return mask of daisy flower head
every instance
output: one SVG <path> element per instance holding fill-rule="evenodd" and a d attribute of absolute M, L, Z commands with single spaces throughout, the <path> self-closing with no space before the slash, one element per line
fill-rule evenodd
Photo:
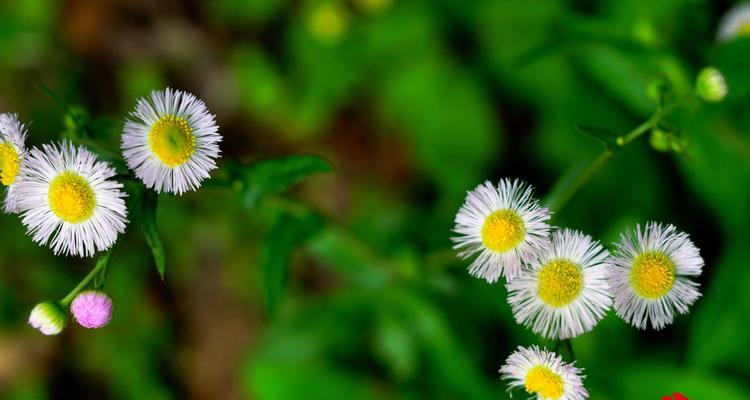
<path fill-rule="evenodd" d="M 619 317 L 639 329 L 645 329 L 648 324 L 658 330 L 673 322 L 675 311 L 684 315 L 700 295 L 697 283 L 689 279 L 701 274 L 704 262 L 698 249 L 685 233 L 678 231 L 673 225 L 665 225 L 649 222 L 643 229 L 639 226 L 633 231 L 622 234 L 620 241 L 610 260 L 609 282 L 614 296 L 614 308 Z"/>
<path fill-rule="evenodd" d="M 7 188 L 5 197 L 3 201 L 3 210 L 7 213 L 15 213 L 17 209 L 15 189 L 16 183 L 26 151 L 25 152 L 26 129 L 24 125 L 20 122 L 16 114 L 4 113 L 0 115 L 0 185 Z"/>
<path fill-rule="evenodd" d="M 222 139 L 218 132 L 215 116 L 209 112 L 204 102 L 190 93 L 168 88 L 162 91 L 152 91 L 148 97 L 139 99 L 135 109 L 126 121 L 122 138 L 123 155 L 129 168 L 151 189 L 178 194 L 197 189 L 203 180 L 209 178 L 209 172 L 216 168 L 216 160 L 220 153 L 219 144 Z"/>
<path fill-rule="evenodd" d="M 509 381 L 509 391 L 522 386 L 526 392 L 538 400 L 583 400 L 588 398 L 588 393 L 584 386 L 582 380 L 586 377 L 581 375 L 582 369 L 576 368 L 573 363 L 565 363 L 560 356 L 555 353 L 540 349 L 536 346 L 525 348 L 519 346 L 517 350 L 508 357 L 505 364 L 500 370 L 502 379 Z"/>
<path fill-rule="evenodd" d="M 523 263 L 534 258 L 537 252 L 545 250 L 549 244 L 549 226 L 546 221 L 550 219 L 550 210 L 541 206 L 533 196 L 533 188 L 520 180 L 503 179 L 495 186 L 487 181 L 468 192 L 466 199 L 456 215 L 454 231 L 459 235 L 451 239 L 455 242 L 454 249 L 460 249 L 459 257 L 466 258 L 477 255 L 469 268 L 470 274 L 493 283 L 502 275 L 509 279 L 513 279 L 521 273 Z"/>
<path fill-rule="evenodd" d="M 518 323 L 530 328 L 536 333 L 550 339 L 565 339 L 574 337 L 591 330 L 601 320 L 612 305 L 607 278 L 607 260 L 609 255 L 599 242 L 580 232 L 569 229 L 563 229 L 552 232 L 550 248 L 539 254 L 536 261 L 530 264 L 530 270 L 524 272 L 517 278 L 507 284 L 509 304 Z"/>
<path fill-rule="evenodd" d="M 55 254 L 82 256 L 93 256 L 95 252 L 110 248 L 125 228 L 127 212 L 121 183 L 111 180 L 116 173 L 107 163 L 98 161 L 95 155 L 82 147 L 75 147 L 69 142 L 65 141 L 60 144 L 43 145 L 41 149 L 34 148 L 28 153 L 23 170 L 16 185 L 17 204 L 22 220 L 33 240 L 42 245 L 49 245 Z"/>
<path fill-rule="evenodd" d="M 750 37 L 750 2 L 744 2 L 736 5 L 727 12 L 721 19 L 718 26 L 717 36 L 717 40 L 721 42 L 728 41 L 737 37 Z"/>

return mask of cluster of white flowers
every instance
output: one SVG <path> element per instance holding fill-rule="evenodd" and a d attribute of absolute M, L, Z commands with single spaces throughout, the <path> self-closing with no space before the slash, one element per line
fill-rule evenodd
<path fill-rule="evenodd" d="M 477 256 L 468 268 L 471 274 L 493 283 L 502 275 L 507 279 L 508 299 L 517 321 L 549 339 L 565 339 L 574 337 L 591 330 L 614 304 L 617 315 L 638 328 L 644 328 L 649 324 L 658 330 L 673 321 L 675 312 L 686 313 L 689 307 L 699 296 L 696 283 L 688 278 L 700 275 L 703 262 L 698 250 L 686 234 L 678 231 L 675 226 L 650 222 L 642 230 L 639 225 L 634 232 L 625 233 L 611 255 L 600 243 L 584 233 L 565 228 L 553 229 L 547 223 L 552 214 L 533 197 L 532 188 L 523 181 L 503 179 L 495 187 L 487 181 L 469 192 L 455 219 L 455 247 L 463 258 Z"/>
<path fill-rule="evenodd" d="M 463 258 L 475 257 L 469 268 L 470 274 L 493 283 L 502 275 L 506 278 L 507 298 L 517 322 L 546 338 L 558 340 L 572 338 L 592 330 L 613 306 L 618 316 L 640 330 L 649 326 L 660 329 L 673 322 L 676 313 L 685 314 L 700 295 L 697 283 L 689 278 L 699 276 L 704 263 L 697 248 L 685 233 L 677 231 L 676 227 L 652 222 L 622 235 L 612 254 L 589 235 L 567 228 L 553 228 L 548 223 L 551 217 L 550 210 L 540 205 L 529 185 L 518 180 L 503 179 L 496 186 L 487 181 L 468 193 L 465 202 L 456 215 L 453 242 Z M 520 350 L 512 355 L 501 372 L 517 386 L 525 383 L 528 392 L 537 394 L 539 399 L 582 399 L 588 397 L 575 368 L 564 363 L 554 354 L 534 348 Z"/>
<path fill-rule="evenodd" d="M 109 249 L 125 229 L 128 213 L 122 184 L 115 180 L 117 172 L 108 162 L 98 160 L 97 155 L 82 146 L 76 146 L 68 141 L 43 145 L 39 148 L 26 149 L 27 130 L 15 114 L 0 114 L 0 180 L 6 188 L 3 208 L 6 213 L 18 214 L 33 240 L 42 245 L 48 245 L 56 255 L 93 256 L 95 252 Z M 167 88 L 162 91 L 154 91 L 145 99 L 140 99 L 125 124 L 122 139 L 123 156 L 128 166 L 147 188 L 160 192 L 180 194 L 197 188 L 216 166 L 221 138 L 214 116 L 206 108 L 205 103 L 191 94 Z"/>

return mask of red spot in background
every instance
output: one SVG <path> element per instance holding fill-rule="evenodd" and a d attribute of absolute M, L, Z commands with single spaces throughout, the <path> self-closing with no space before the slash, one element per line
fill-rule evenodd
<path fill-rule="evenodd" d="M 689 400 L 689 399 L 680 393 L 676 392 L 674 392 L 673 395 L 674 397 L 668 396 L 664 396 L 661 400 Z"/>

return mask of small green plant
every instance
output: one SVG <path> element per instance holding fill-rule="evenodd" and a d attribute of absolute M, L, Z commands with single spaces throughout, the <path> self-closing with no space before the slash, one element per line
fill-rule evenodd
<path fill-rule="evenodd" d="M 166 257 L 156 220 L 156 214 L 159 194 L 181 195 L 198 189 L 216 168 L 222 139 L 214 115 L 209 112 L 204 102 L 191 94 L 177 90 L 154 91 L 147 97 L 139 100 L 124 125 L 121 141 L 122 156 L 91 138 L 79 114 L 48 89 L 43 88 L 64 107 L 72 126 L 68 136 L 57 143 L 45 144 L 38 148 L 27 148 L 27 128 L 15 114 L 0 114 L 0 170 L 3 185 L 8 186 L 3 201 L 4 212 L 18 214 L 32 240 L 51 249 L 56 256 L 92 257 L 97 253 L 103 253 L 90 271 L 75 288 L 57 302 L 41 302 L 32 311 L 28 322 L 45 335 L 56 335 L 65 328 L 69 307 L 79 324 L 87 328 L 98 328 L 106 325 L 112 313 L 112 300 L 101 290 L 105 281 L 115 245 L 133 215 L 139 220 L 142 232 L 151 250 L 157 271 L 163 279 L 166 272 Z M 298 156 L 264 161 L 249 165 L 227 162 L 224 170 L 216 173 L 223 178 L 215 185 L 239 193 L 238 199 L 251 207 L 267 195 L 286 189 L 308 174 L 330 170 L 328 163 L 317 157 Z M 95 291 L 83 291 L 91 285 Z"/>
<path fill-rule="evenodd" d="M 565 347 L 569 358 L 575 359 L 570 339 L 592 330 L 612 307 L 620 318 L 639 329 L 652 328 L 658 330 L 672 323 L 676 314 L 685 314 L 700 295 L 695 278 L 701 274 L 704 263 L 699 250 L 686 233 L 678 231 L 674 226 L 651 222 L 623 234 L 611 253 L 588 234 L 566 228 L 556 228 L 549 225 L 553 212 L 559 212 L 596 170 L 620 149 L 650 131 L 656 131 L 663 118 L 693 96 L 698 96 L 708 102 L 718 102 L 727 94 L 726 81 L 716 68 L 706 68 L 699 73 L 694 93 L 663 106 L 668 85 L 661 85 L 658 108 L 652 117 L 628 133 L 620 135 L 603 128 L 579 127 L 582 132 L 603 143 L 605 149 L 586 165 L 563 177 L 543 206 L 534 196 L 531 186 L 519 180 L 502 179 L 496 186 L 487 181 L 469 192 L 455 219 L 455 247 L 463 258 L 474 258 L 468 272 L 493 284 L 502 276 L 506 279 L 507 298 L 516 322 L 547 339 L 559 341 L 555 348 Z M 582 382 L 581 369 L 565 362 L 556 352 L 536 347 L 519 347 L 506 361 L 500 372 L 511 388 L 521 387 L 539 399 L 586 399 L 589 395 Z M 656 150 L 683 150 L 670 146 Z"/>

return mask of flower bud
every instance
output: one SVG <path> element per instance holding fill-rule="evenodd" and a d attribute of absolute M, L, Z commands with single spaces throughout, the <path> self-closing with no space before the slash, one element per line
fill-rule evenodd
<path fill-rule="evenodd" d="M 719 102 L 726 97 L 728 90 L 725 78 L 719 70 L 713 67 L 706 67 L 700 71 L 696 83 L 696 92 L 701 98 L 708 102 Z"/>
<path fill-rule="evenodd" d="M 648 97 L 653 101 L 661 104 L 663 102 L 664 98 L 671 89 L 671 85 L 668 79 L 664 77 L 659 77 L 652 80 L 647 84 L 646 91 Z"/>
<path fill-rule="evenodd" d="M 36 305 L 32 310 L 29 317 L 28 323 L 45 335 L 55 335 L 61 332 L 64 328 L 66 324 L 66 314 L 59 304 L 50 302 L 43 302 Z"/>
<path fill-rule="evenodd" d="M 112 301 L 105 293 L 98 291 L 83 291 L 74 298 L 71 304 L 70 309 L 74 317 L 78 324 L 86 328 L 93 329 L 100 328 L 108 324 L 111 318 L 113 306 Z"/>
<path fill-rule="evenodd" d="M 650 136 L 649 141 L 652 147 L 656 150 L 662 152 L 667 152 L 671 150 L 671 141 L 668 133 L 663 130 L 659 128 L 654 128 L 651 132 Z"/>

